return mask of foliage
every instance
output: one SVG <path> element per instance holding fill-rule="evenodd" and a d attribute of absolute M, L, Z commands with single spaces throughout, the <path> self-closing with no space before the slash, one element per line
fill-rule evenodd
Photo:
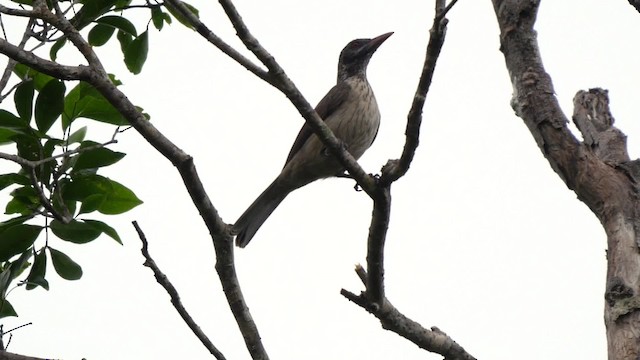
<path fill-rule="evenodd" d="M 105 222 L 93 218 L 95 214 L 118 215 L 128 211 L 142 203 L 134 192 L 121 183 L 99 174 L 102 168 L 115 164 L 127 154 L 107 148 L 128 125 L 124 117 L 98 90 L 88 83 L 58 79 L 18 63 L 13 69 L 16 85 L 12 88 L 15 113 L 10 109 L 0 109 L 0 144 L 15 149 L 11 154 L 2 154 L 3 161 L 9 160 L 21 165 L 17 171 L 0 174 L 0 191 L 9 191 L 9 199 L 3 212 L 11 218 L 0 223 L 0 318 L 18 315 L 6 297 L 13 281 L 29 290 L 40 287 L 48 290 L 47 264 L 50 260 L 57 275 L 67 280 L 76 280 L 82 277 L 82 267 L 68 255 L 55 248 L 54 238 L 77 244 L 86 244 L 105 234 L 121 244 L 121 239 L 116 230 Z M 86 29 L 87 43 L 94 47 L 102 46 L 116 38 L 128 70 L 135 75 L 141 73 L 149 50 L 149 23 L 159 30 L 172 22 L 173 9 L 166 9 L 162 3 L 148 2 L 133 5 L 131 0 L 79 0 L 74 3 L 59 1 L 56 6 L 66 5 L 70 23 L 78 30 Z M 48 54 L 52 61 L 56 61 L 60 50 L 71 43 L 67 34 L 63 34 L 57 29 L 46 26 L 36 30 L 36 21 L 30 31 L 50 45 Z M 80 117 L 115 126 L 111 141 L 100 143 L 86 138 L 87 126 L 74 129 L 74 122 Z M 147 8 L 149 17 L 144 31 L 139 32 L 133 22 L 124 15 L 138 8 Z M 33 5 L 32 0 L 12 0 L 25 9 Z M 122 83 L 113 75 L 109 75 L 113 84 L 118 87 Z M 197 9 L 189 5 L 190 9 L 197 15 Z"/>

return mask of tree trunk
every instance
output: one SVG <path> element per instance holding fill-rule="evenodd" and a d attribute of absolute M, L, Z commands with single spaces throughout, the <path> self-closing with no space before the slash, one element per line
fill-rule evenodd
<path fill-rule="evenodd" d="M 540 0 L 492 0 L 500 28 L 501 51 L 504 55 L 514 91 L 511 103 L 517 115 L 522 118 L 553 169 L 599 219 L 607 236 L 607 275 L 605 297 L 605 322 L 607 333 L 609 359 L 638 359 L 640 354 L 640 258 L 638 230 L 638 180 L 640 176 L 640 162 L 629 160 L 626 148 L 626 136 L 613 126 L 614 120 L 609 111 L 608 93 L 600 88 L 579 92 L 575 95 L 573 120 L 580 131 L 584 140 L 578 140 L 567 127 L 568 121 L 559 106 L 555 96 L 550 76 L 544 70 L 538 48 L 536 33 L 533 29 Z"/>

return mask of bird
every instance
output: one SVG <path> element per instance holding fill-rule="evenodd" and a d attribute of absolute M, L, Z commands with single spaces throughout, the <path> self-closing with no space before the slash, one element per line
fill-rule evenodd
<path fill-rule="evenodd" d="M 383 42 L 393 35 L 392 31 L 370 39 L 355 39 L 348 43 L 340 53 L 338 64 L 337 83 L 322 99 L 314 110 L 354 158 L 358 160 L 372 144 L 377 135 L 381 116 L 373 91 L 366 77 L 367 66 L 372 56 Z M 306 121 L 293 144 L 281 172 L 236 221 L 231 229 L 236 235 L 236 245 L 243 248 L 248 244 L 262 225 L 284 199 L 293 191 L 317 180 L 342 175 L 345 167 L 328 151 Z"/>

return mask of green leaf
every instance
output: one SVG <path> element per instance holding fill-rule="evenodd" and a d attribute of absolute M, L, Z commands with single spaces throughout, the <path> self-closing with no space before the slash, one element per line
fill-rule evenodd
<path fill-rule="evenodd" d="M 130 34 L 126 32 L 120 31 L 118 31 L 117 36 L 117 38 L 120 43 L 121 50 L 123 54 L 125 54 L 127 49 L 132 42 L 134 37 Z"/>
<path fill-rule="evenodd" d="M 81 267 L 68 256 L 62 252 L 54 249 L 50 247 L 48 247 L 51 257 L 52 262 L 55 270 L 59 276 L 67 280 L 79 280 L 82 276 L 82 271 Z"/>
<path fill-rule="evenodd" d="M 4 299 L 10 283 L 11 279 L 11 273 L 10 268 L 5 268 L 0 274 L 0 299 Z"/>
<path fill-rule="evenodd" d="M 15 138 L 13 138 L 17 135 L 24 135 L 29 133 L 28 126 L 26 122 L 20 118 L 9 112 L 0 108 L 0 145 L 9 143 L 16 142 Z"/>
<path fill-rule="evenodd" d="M 46 272 L 46 266 L 47 260 L 46 253 L 43 248 L 37 253 L 36 253 L 34 261 L 29 274 L 27 277 L 27 282 L 26 289 L 31 290 L 39 286 L 43 287 L 45 290 L 49 290 L 49 286 L 48 282 L 45 278 Z"/>
<path fill-rule="evenodd" d="M 94 149 L 81 152 L 77 156 L 73 171 L 76 172 L 85 169 L 92 169 L 111 165 L 117 162 L 125 156 L 126 153 L 116 152 L 104 147 Z M 81 149 L 92 146 L 98 145 L 98 143 L 90 141 L 84 141 L 80 147 Z"/>
<path fill-rule="evenodd" d="M 30 179 L 26 176 L 22 174 L 14 173 L 4 174 L 0 175 L 0 190 L 4 189 L 9 186 L 15 184 L 26 185 L 30 185 Z"/>
<path fill-rule="evenodd" d="M 28 80 L 21 83 L 16 89 L 14 95 L 14 100 L 17 112 L 23 120 L 27 123 L 29 123 L 31 119 L 33 107 L 34 89 L 34 84 L 32 80 Z"/>
<path fill-rule="evenodd" d="M 101 195 L 105 196 L 113 191 L 111 182 L 107 178 L 94 174 L 84 175 L 74 174 L 71 182 L 66 185 L 63 194 L 63 198 L 66 200 L 83 201 L 90 196 Z"/>
<path fill-rule="evenodd" d="M 16 317 L 18 316 L 15 310 L 11 304 L 5 299 L 6 300 L 1 300 L 0 305 L 0 318 L 2 318 L 12 316 Z"/>
<path fill-rule="evenodd" d="M 0 261 L 6 261 L 18 254 L 23 252 L 31 246 L 40 234 L 42 227 L 28 224 L 19 224 L 8 228 L 1 232 L 0 233 Z"/>
<path fill-rule="evenodd" d="M 88 175 L 74 174 L 72 178 L 72 182 L 65 186 L 64 197 L 66 199 L 84 202 L 80 212 L 82 213 L 93 211 L 93 206 L 100 204 L 97 209 L 101 213 L 110 215 L 123 213 L 143 203 L 132 191 L 123 185 L 117 182 L 99 175 L 92 174 Z M 85 205 L 85 202 L 93 204 L 91 206 Z"/>
<path fill-rule="evenodd" d="M 84 4 L 82 7 L 70 21 L 76 29 L 80 30 L 94 21 L 99 17 L 108 12 L 111 8 L 118 0 L 81 0 L 80 3 Z"/>
<path fill-rule="evenodd" d="M 35 190 L 30 186 L 23 186 L 25 187 L 20 187 L 13 190 L 10 195 L 14 198 L 7 203 L 6 213 L 9 214 L 15 213 L 26 214 L 32 213 L 35 209 L 39 207 L 39 199 Z"/>
<path fill-rule="evenodd" d="M 93 226 L 80 221 L 74 220 L 67 224 L 62 223 L 57 220 L 53 220 L 50 225 L 52 232 L 61 239 L 67 241 L 80 244 L 87 243 L 96 239 L 103 231 L 98 230 Z"/>
<path fill-rule="evenodd" d="M 143 203 L 132 191 L 123 185 L 115 181 L 109 179 L 112 187 L 112 192 L 108 193 L 104 201 L 98 209 L 98 212 L 109 215 L 114 215 L 126 212 Z"/>
<path fill-rule="evenodd" d="M 81 207 L 78 215 L 92 212 L 97 211 L 104 202 L 106 198 L 106 194 L 94 194 L 86 197 L 81 203 Z"/>
<path fill-rule="evenodd" d="M 137 37 L 137 31 L 134 25 L 130 21 L 123 17 L 111 15 L 112 16 L 106 16 L 102 17 L 96 21 L 97 23 L 109 26 L 113 29 L 117 29 L 124 32 Z"/>
<path fill-rule="evenodd" d="M 132 41 L 129 45 L 124 53 L 124 60 L 127 67 L 130 72 L 134 74 L 139 74 L 147 58 L 148 53 L 149 45 L 148 31 L 145 31 Z"/>
<path fill-rule="evenodd" d="M 158 30 L 162 30 L 164 23 L 165 22 L 168 15 L 163 12 L 160 7 L 151 7 L 151 16 L 154 27 Z"/>
<path fill-rule="evenodd" d="M 11 263 L 9 268 L 10 272 L 10 281 L 12 281 L 22 274 L 25 269 L 29 266 L 28 260 L 30 259 L 33 254 L 33 250 L 34 249 L 30 248 L 23 252 L 19 258 Z"/>
<path fill-rule="evenodd" d="M 189 21 L 176 9 L 168 3 L 164 3 L 165 8 L 181 23 L 187 27 L 191 29 L 193 29 L 193 27 Z M 199 10 L 193 6 L 185 2 L 182 3 L 185 5 L 198 19 L 199 17 Z"/>
<path fill-rule="evenodd" d="M 67 178 L 64 178 L 59 181 L 57 186 L 54 191 L 52 198 L 52 204 L 55 209 L 60 212 L 69 216 L 73 216 L 75 213 L 77 205 L 77 201 L 65 198 L 65 189 L 69 181 Z"/>
<path fill-rule="evenodd" d="M 67 41 L 66 37 L 63 37 L 56 41 L 51 48 L 49 54 L 52 61 L 56 61 L 59 50 L 65 45 Z"/>
<path fill-rule="evenodd" d="M 54 80 L 54 78 L 46 74 L 37 71 L 25 65 L 21 64 L 16 64 L 13 71 L 17 75 L 23 80 L 33 79 L 35 89 L 40 92 L 50 81 Z"/>
<path fill-rule="evenodd" d="M 47 132 L 62 112 L 64 108 L 64 96 L 66 88 L 63 82 L 56 80 L 52 80 L 41 90 L 36 100 L 35 107 L 35 118 L 38 129 L 44 132 Z"/>
<path fill-rule="evenodd" d="M 99 230 L 112 238 L 122 245 L 123 244 L 121 239 L 115 229 L 105 223 L 101 221 L 84 219 L 83 221 L 87 224 L 88 224 L 94 227 L 95 229 Z"/>
<path fill-rule="evenodd" d="M 106 44 L 113 34 L 115 29 L 111 26 L 102 24 L 96 24 L 90 31 L 88 35 L 88 41 L 90 45 L 98 47 Z"/>
<path fill-rule="evenodd" d="M 62 115 L 62 119 L 63 129 L 66 129 L 76 118 L 87 118 L 102 122 L 120 126 L 128 124 L 127 120 L 92 86 L 85 82 L 81 82 L 73 88 L 65 98 L 64 103 L 64 111 Z"/>
<path fill-rule="evenodd" d="M 17 116 L 5 110 L 0 109 L 0 127 L 14 129 L 19 130 L 26 129 L 28 126 L 24 120 Z"/>
<path fill-rule="evenodd" d="M 83 126 L 70 135 L 67 140 L 68 144 L 79 143 L 83 141 L 86 135 L 87 131 L 87 126 Z"/>
<path fill-rule="evenodd" d="M 0 223 L 0 233 L 5 230 L 11 227 L 19 224 L 23 224 L 26 221 L 34 217 L 32 216 L 34 215 L 27 215 L 25 216 L 20 216 L 9 219 Z"/>
<path fill-rule="evenodd" d="M 26 204 L 19 199 L 13 198 L 7 204 L 5 208 L 5 215 L 15 214 L 28 215 L 34 213 L 34 206 Z"/>
<path fill-rule="evenodd" d="M 32 135 L 17 135 L 13 137 L 17 147 L 18 152 L 18 156 L 22 157 L 28 160 L 36 161 L 40 159 L 41 147 L 40 142 L 38 138 Z"/>

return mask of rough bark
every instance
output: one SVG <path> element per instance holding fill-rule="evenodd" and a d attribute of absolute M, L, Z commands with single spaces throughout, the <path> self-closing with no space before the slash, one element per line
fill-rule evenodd
<path fill-rule="evenodd" d="M 500 28 L 501 51 L 503 52 L 513 87 L 512 105 L 517 115 L 522 118 L 553 169 L 562 179 L 593 212 L 603 225 L 607 238 L 607 275 L 605 297 L 605 322 L 607 333 L 609 359 L 637 359 L 640 355 L 640 263 L 638 228 L 638 161 L 630 161 L 626 149 L 626 136 L 613 126 L 614 120 L 609 111 L 608 93 L 600 88 L 578 92 L 574 99 L 573 120 L 582 134 L 583 141 L 578 140 L 567 127 L 567 118 L 561 111 L 555 96 L 550 76 L 545 72 L 538 48 L 536 33 L 533 29 L 540 0 L 492 0 Z"/>

